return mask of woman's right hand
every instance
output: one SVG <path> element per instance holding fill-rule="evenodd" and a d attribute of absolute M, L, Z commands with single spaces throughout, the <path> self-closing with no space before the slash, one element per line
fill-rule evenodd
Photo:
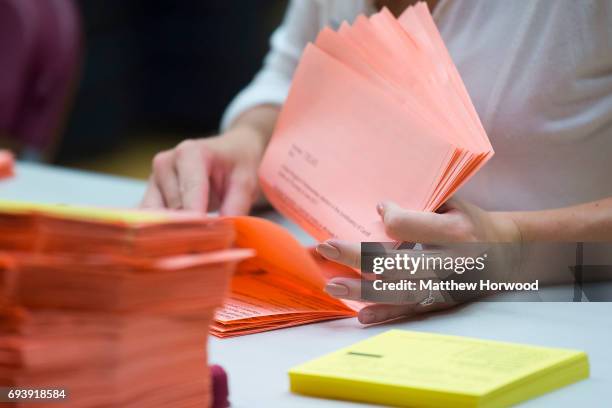
<path fill-rule="evenodd" d="M 173 149 L 158 153 L 153 160 L 153 169 L 144 198 L 141 203 L 141 208 L 160 208 L 181 209 L 202 212 L 219 210 L 221 215 L 243 215 L 248 213 L 259 193 L 257 177 L 257 170 L 265 149 L 267 138 L 263 137 L 257 129 L 247 126 L 238 126 L 221 135 L 209 138 L 185 140 Z"/>

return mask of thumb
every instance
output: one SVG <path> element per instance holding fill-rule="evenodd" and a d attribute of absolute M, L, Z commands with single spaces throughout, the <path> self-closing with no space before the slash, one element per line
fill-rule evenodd
<path fill-rule="evenodd" d="M 380 204 L 379 212 L 383 220 L 387 234 L 392 238 L 401 241 L 409 242 L 430 243 L 452 242 L 456 240 L 453 234 L 456 228 L 456 219 L 449 214 L 445 213 L 441 214 L 435 213 L 410 210 L 405 209 L 392 202 L 386 202 Z"/>

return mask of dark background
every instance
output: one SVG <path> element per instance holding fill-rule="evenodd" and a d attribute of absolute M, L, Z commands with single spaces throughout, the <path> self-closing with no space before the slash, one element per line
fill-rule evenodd
<path fill-rule="evenodd" d="M 286 2 L 278 0 L 231 1 L 227 0 L 78 0 L 83 28 L 84 55 L 80 79 L 55 160 L 59 164 L 143 178 L 147 172 L 151 157 L 155 151 L 171 147 L 184 138 L 214 134 L 218 127 L 223 110 L 237 92 L 248 83 L 259 68 L 268 47 L 269 36 L 281 21 Z"/>

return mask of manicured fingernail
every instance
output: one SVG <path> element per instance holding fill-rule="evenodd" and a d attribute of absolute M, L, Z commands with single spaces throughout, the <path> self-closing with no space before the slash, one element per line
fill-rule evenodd
<path fill-rule="evenodd" d="M 361 323 L 366 324 L 372 323 L 376 321 L 376 314 L 370 311 L 362 311 L 359 316 L 360 319 L 359 319 Z"/>
<path fill-rule="evenodd" d="M 334 296 L 344 296 L 349 294 L 349 288 L 345 286 L 340 284 L 334 283 L 328 283 L 325 287 L 325 291 L 331 295 Z"/>
<path fill-rule="evenodd" d="M 379 215 L 382 216 L 383 216 L 384 210 L 384 204 L 382 203 L 378 203 L 376 207 L 376 209 Z"/>
<path fill-rule="evenodd" d="M 337 259 L 340 257 L 340 253 L 338 249 L 330 244 L 325 242 L 326 243 L 322 243 L 317 246 L 317 252 L 318 252 L 325 257 L 331 259 Z"/>

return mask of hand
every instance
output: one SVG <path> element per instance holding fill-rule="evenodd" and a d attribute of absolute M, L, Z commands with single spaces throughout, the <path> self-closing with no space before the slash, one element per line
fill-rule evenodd
<path fill-rule="evenodd" d="M 495 251 L 520 248 L 521 234 L 512 218 L 502 213 L 487 212 L 473 205 L 457 200 L 450 200 L 436 213 L 430 213 L 406 210 L 393 203 L 382 203 L 377 209 L 385 226 L 387 234 L 391 238 L 401 242 L 415 242 L 433 245 L 447 243 L 503 242 L 516 245 L 495 246 Z M 369 305 L 360 310 L 358 318 L 361 323 L 370 324 L 405 316 L 411 316 L 431 311 L 444 309 L 454 306 L 462 301 L 445 293 L 424 293 L 417 291 L 410 291 L 408 300 L 406 297 L 394 299 L 390 303 Z M 360 244 L 330 240 L 317 246 L 317 251 L 326 258 L 356 269 L 360 269 Z M 333 278 L 327 283 L 326 290 L 332 296 L 344 299 L 361 300 L 361 279 Z M 510 253 L 496 253 L 488 258 L 494 263 L 498 263 L 503 270 L 507 265 Z M 487 271 L 497 269 L 487 267 Z"/>
<path fill-rule="evenodd" d="M 266 145 L 254 129 L 244 126 L 233 129 L 222 135 L 204 139 L 186 140 L 173 149 L 158 153 L 153 160 L 153 171 L 140 207 L 147 208 L 161 208 L 182 209 L 203 212 L 219 210 L 221 215 L 243 215 L 248 213 L 258 194 L 257 170 Z"/>

